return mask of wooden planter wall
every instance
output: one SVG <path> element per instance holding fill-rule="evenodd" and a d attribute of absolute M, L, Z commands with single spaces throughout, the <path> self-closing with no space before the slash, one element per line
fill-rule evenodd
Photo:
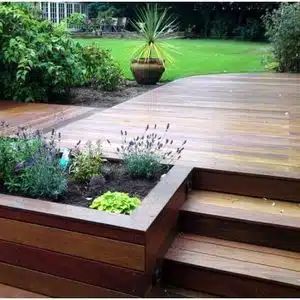
<path fill-rule="evenodd" d="M 175 166 L 170 171 L 147 196 L 140 207 L 130 216 L 110 214 L 79 207 L 44 201 L 0 194 L 0 282 L 49 296 L 56 297 L 117 297 L 144 296 L 150 288 L 155 274 L 176 230 L 179 209 L 186 198 L 188 177 L 192 168 Z"/>

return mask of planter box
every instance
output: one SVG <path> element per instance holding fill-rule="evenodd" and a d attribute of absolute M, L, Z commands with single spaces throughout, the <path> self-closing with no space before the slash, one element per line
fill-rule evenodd
<path fill-rule="evenodd" d="M 160 263 L 170 243 L 175 232 L 179 210 L 186 198 L 188 180 L 192 167 L 174 166 L 151 191 L 132 215 L 118 215 L 75 206 L 21 197 L 0 194 L 0 282 L 53 297 L 114 297 L 145 296 L 155 278 L 159 273 Z"/>

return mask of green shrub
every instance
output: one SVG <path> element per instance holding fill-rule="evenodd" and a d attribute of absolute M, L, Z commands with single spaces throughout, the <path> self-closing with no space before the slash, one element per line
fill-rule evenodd
<path fill-rule="evenodd" d="M 271 13 L 268 13 L 264 18 L 265 23 L 266 27 L 266 35 L 269 39 L 271 43 L 272 47 L 272 51 L 275 59 L 278 64 L 278 71 L 283 72 L 300 72 L 300 3 L 296 3 L 290 4 L 285 3 L 281 4 L 279 8 Z"/>
<path fill-rule="evenodd" d="M 80 182 L 86 182 L 94 176 L 101 174 L 102 156 L 102 151 L 100 141 L 97 141 L 95 145 L 89 142 L 87 143 L 85 147 L 82 151 L 78 151 L 74 155 L 70 169 L 70 173 L 74 180 Z"/>
<path fill-rule="evenodd" d="M 239 26 L 233 30 L 233 35 L 239 40 L 247 40 L 251 41 L 262 40 L 264 35 L 264 29 L 261 23 L 259 20 L 248 18 L 245 25 L 241 26 Z"/>
<path fill-rule="evenodd" d="M 102 211 L 106 211 L 114 213 L 129 214 L 136 208 L 140 205 L 141 202 L 139 198 L 135 197 L 131 197 L 127 195 L 129 194 L 118 192 L 111 192 L 109 191 L 93 200 L 92 205 L 91 203 L 90 208 L 97 209 Z"/>
<path fill-rule="evenodd" d="M 66 175 L 59 165 L 59 150 L 57 144 L 57 136 L 53 130 L 49 140 L 42 136 L 40 131 L 36 131 L 32 132 L 25 128 L 20 128 L 13 137 L 0 137 L 0 168 L 1 172 L 0 177 L 1 184 L 5 186 L 9 192 L 31 197 L 43 197 L 56 199 L 60 195 L 66 191 L 67 185 Z"/>
<path fill-rule="evenodd" d="M 124 161 L 125 168 L 130 176 L 134 178 L 144 178 L 149 179 L 157 177 L 162 172 L 168 169 L 168 167 L 181 157 L 181 153 L 184 149 L 185 141 L 178 147 L 173 148 L 174 146 L 173 141 L 166 136 L 170 126 L 168 123 L 162 134 L 159 134 L 157 125 L 155 124 L 152 130 L 149 125 L 147 125 L 143 134 L 130 139 L 126 131 L 121 130 L 121 134 L 122 142 L 121 147 L 117 147 L 117 152 Z"/>
<path fill-rule="evenodd" d="M 10 193 L 17 193 L 22 195 L 36 198 L 36 197 L 56 199 L 61 195 L 67 190 L 67 180 L 65 172 L 60 168 L 59 163 L 59 157 L 54 157 L 49 155 L 48 151 L 42 151 L 35 155 L 33 166 L 29 166 L 22 170 L 19 175 L 6 182 L 6 185 Z"/>
<path fill-rule="evenodd" d="M 90 84 L 96 87 L 102 88 L 103 90 L 110 91 L 116 90 L 124 81 L 124 77 L 120 67 L 113 59 L 110 52 L 108 50 L 104 50 L 95 45 L 83 47 L 83 57 L 86 69 L 86 74 L 85 76 L 87 84 Z"/>
<path fill-rule="evenodd" d="M 70 87 L 84 79 L 84 68 L 82 67 L 81 46 L 72 40 L 64 25 L 58 25 L 52 24 L 48 21 L 43 21 L 35 17 L 25 8 L 17 5 L 8 5 L 0 4 L 0 80 L 3 86 L 0 91 L 0 95 L 2 98 L 28 102 L 31 101 L 46 100 L 52 95 L 58 93 L 67 93 Z"/>
<path fill-rule="evenodd" d="M 112 58 L 109 52 L 96 48 L 91 50 L 88 46 L 86 49 L 72 39 L 67 29 L 66 22 L 59 24 L 54 24 L 46 20 L 42 20 L 34 14 L 27 7 L 14 4 L 0 4 L 0 81 L 2 85 L 0 91 L 0 98 L 29 102 L 36 101 L 45 101 L 50 100 L 58 94 L 67 94 L 72 86 L 80 86 L 92 83 L 106 90 L 114 90 L 120 85 L 123 78 L 119 67 Z M 78 21 L 78 15 L 76 15 L 70 22 Z"/>

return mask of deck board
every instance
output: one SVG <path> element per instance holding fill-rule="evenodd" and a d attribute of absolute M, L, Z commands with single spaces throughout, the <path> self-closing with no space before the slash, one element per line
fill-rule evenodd
<path fill-rule="evenodd" d="M 300 287 L 300 258 L 298 254 L 293 252 L 272 249 L 235 242 L 225 241 L 219 239 L 203 237 L 198 235 L 187 234 L 177 235 L 177 237 L 166 255 L 166 259 L 188 264 L 190 264 L 205 268 L 214 269 L 220 271 L 263 279 Z"/>
<path fill-rule="evenodd" d="M 7 120 L 15 126 L 22 125 L 30 125 L 41 128 L 59 127 L 62 134 L 62 146 L 73 147 L 79 139 L 83 141 L 100 139 L 104 141 L 108 138 L 112 143 L 112 147 L 103 141 L 103 151 L 106 156 L 117 157 L 115 149 L 121 142 L 120 129 L 127 129 L 129 136 L 141 134 L 147 124 L 152 125 L 156 124 L 163 130 L 167 123 L 171 124 L 169 135 L 174 141 L 175 146 L 186 138 L 188 141 L 180 161 L 175 163 L 204 168 L 265 175 L 294 178 L 300 179 L 300 74 L 293 74 L 256 73 L 258 74 L 228 74 L 201 76 L 196 76 L 179 79 L 131 99 L 111 108 L 101 111 L 94 108 L 40 104 L 14 104 L 0 101 L 0 120 Z"/>
<path fill-rule="evenodd" d="M 65 126 L 60 129 L 64 137 L 66 146 L 73 146 L 77 139 L 84 140 L 101 138 L 104 142 L 109 137 L 113 146 L 103 143 L 104 152 L 110 156 L 116 156 L 114 147 L 120 144 L 120 129 L 126 129 L 130 137 L 142 133 L 147 124 L 157 124 L 162 130 L 167 123 L 172 124 L 168 135 L 174 139 L 175 143 L 187 139 L 187 144 L 181 160 L 176 163 L 206 168 L 296 178 L 300 178 L 300 76 L 292 74 L 250 74 L 198 76 L 176 80 L 109 109 L 91 115 L 74 123 Z"/>

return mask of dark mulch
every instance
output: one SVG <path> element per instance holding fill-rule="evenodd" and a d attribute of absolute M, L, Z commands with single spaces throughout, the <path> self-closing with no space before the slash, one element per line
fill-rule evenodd
<path fill-rule="evenodd" d="M 89 206 L 94 198 L 108 191 L 115 192 L 123 192 L 127 193 L 131 196 L 136 196 L 142 200 L 158 182 L 161 175 L 160 173 L 156 178 L 151 180 L 143 179 L 133 179 L 129 176 L 121 163 L 111 162 L 106 162 L 102 168 L 102 176 L 97 176 L 91 179 L 89 183 L 84 184 L 80 184 L 70 181 L 68 191 L 58 202 L 85 207 Z"/>
<path fill-rule="evenodd" d="M 80 87 L 76 88 L 72 88 L 69 98 L 58 102 L 62 102 L 65 104 L 69 104 L 83 106 L 90 106 L 100 108 L 108 108 L 114 106 L 132 98 L 158 87 L 162 85 L 161 83 L 156 85 L 140 85 L 133 81 L 127 81 L 126 85 L 120 88 L 116 91 L 109 92 L 98 89 L 87 87 L 84 88 Z"/>
<path fill-rule="evenodd" d="M 75 182 L 70 179 L 68 183 L 68 189 L 66 193 L 57 200 L 49 199 L 40 199 L 54 202 L 84 207 L 88 207 L 92 202 L 94 198 L 108 191 L 115 192 L 123 192 L 127 193 L 131 196 L 135 196 L 143 200 L 158 182 L 162 174 L 157 174 L 157 177 L 150 180 L 146 179 L 134 179 L 129 176 L 121 163 L 106 161 L 102 167 L 102 176 L 96 176 L 91 179 L 90 182 L 81 184 Z M 0 184 L 0 193 L 8 193 L 4 186 Z"/>

